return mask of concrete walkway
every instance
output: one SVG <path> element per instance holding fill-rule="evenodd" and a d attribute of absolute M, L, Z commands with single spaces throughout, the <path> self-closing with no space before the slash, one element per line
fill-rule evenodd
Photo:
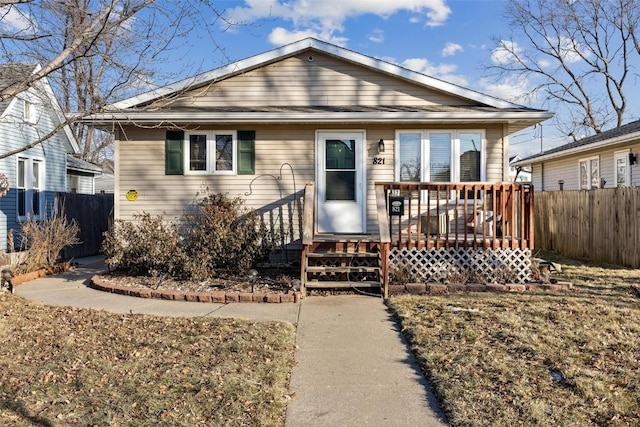
<path fill-rule="evenodd" d="M 297 363 L 292 373 L 290 391 L 294 396 L 287 406 L 286 427 L 311 426 L 445 426 L 446 423 L 428 384 L 384 303 L 380 298 L 354 295 L 323 297 L 307 297 L 299 303 L 264 304 L 248 303 L 221 304 L 144 299 L 97 291 L 87 286 L 89 277 L 105 270 L 102 256 L 78 259 L 79 267 L 72 271 L 31 281 L 17 286 L 15 292 L 24 298 L 46 304 L 91 308 L 117 313 L 139 313 L 164 316 L 181 316 L 185 317 L 206 316 L 245 318 L 251 320 L 276 320 L 297 324 Z"/>

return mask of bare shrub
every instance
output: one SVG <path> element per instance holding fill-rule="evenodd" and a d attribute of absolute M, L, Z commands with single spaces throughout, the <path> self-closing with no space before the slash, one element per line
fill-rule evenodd
<path fill-rule="evenodd" d="M 546 283 L 550 283 L 550 272 L 548 268 L 542 268 L 540 264 L 540 259 L 532 257 L 531 263 L 531 267 L 529 279 L 531 282 Z"/>
<path fill-rule="evenodd" d="M 221 269 L 236 273 L 242 273 L 258 262 L 266 258 L 275 246 L 273 237 L 256 212 L 245 208 L 241 198 L 231 198 L 223 194 L 215 194 L 207 191 L 200 199 L 195 201 L 189 212 L 183 215 L 183 231 L 185 252 L 191 261 L 189 267 L 193 276 L 197 278 L 205 274 Z"/>
<path fill-rule="evenodd" d="M 408 283 L 413 283 L 417 282 L 417 277 L 409 263 L 401 263 L 393 266 L 390 272 L 390 283 L 394 285 L 405 285 Z"/>
<path fill-rule="evenodd" d="M 112 230 L 105 232 L 101 250 L 105 256 L 105 263 L 130 274 L 156 277 L 165 274 L 175 277 L 184 277 L 187 259 L 181 244 L 181 238 L 175 225 L 164 221 L 162 216 L 151 216 L 148 212 L 134 216 L 134 221 L 117 220 Z"/>
<path fill-rule="evenodd" d="M 258 262 L 267 257 L 274 247 L 271 235 L 256 213 L 250 210 L 244 209 L 240 198 L 232 199 L 220 194 L 208 194 L 196 201 L 188 213 L 183 214 L 181 225 L 165 222 L 162 216 L 152 216 L 147 213 L 135 216 L 133 221 L 116 221 L 112 230 L 105 233 L 102 248 L 107 265 L 116 267 L 127 274 L 158 277 L 164 274 L 174 278 L 202 280 L 215 275 L 217 270 L 224 270 L 233 273 L 243 273 Z"/>
<path fill-rule="evenodd" d="M 79 227 L 75 221 L 70 221 L 64 216 L 59 214 L 55 214 L 51 217 L 43 220 L 37 220 L 30 218 L 22 223 L 22 229 L 20 235 L 20 240 L 21 250 L 29 250 L 29 256 L 25 258 L 25 263 L 17 267 L 17 271 L 33 271 L 43 268 L 54 266 L 60 259 L 62 251 L 65 247 L 74 245 L 80 243 L 78 237 L 79 231 Z"/>

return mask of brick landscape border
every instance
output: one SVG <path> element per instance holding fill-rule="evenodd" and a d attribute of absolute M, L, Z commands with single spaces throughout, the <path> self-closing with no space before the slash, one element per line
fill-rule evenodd
<path fill-rule="evenodd" d="M 151 298 L 167 300 L 210 303 L 246 303 L 250 302 L 255 303 L 299 303 L 302 294 L 298 291 L 291 293 L 260 293 L 225 291 L 197 292 L 188 291 L 166 290 L 158 290 L 147 288 L 137 288 L 115 285 L 105 282 L 98 274 L 91 278 L 90 283 L 92 288 L 102 291 L 142 298 Z"/>

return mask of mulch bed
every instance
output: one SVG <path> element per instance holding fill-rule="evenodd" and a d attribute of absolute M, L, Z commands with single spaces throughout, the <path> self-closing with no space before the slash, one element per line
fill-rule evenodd
<path fill-rule="evenodd" d="M 108 274 L 95 275 L 92 279 L 92 286 L 97 289 L 110 292 L 146 298 L 157 298 L 161 299 L 224 303 L 237 302 L 298 302 L 300 298 L 300 291 L 295 287 L 298 271 L 286 266 L 253 269 L 258 273 L 252 277 L 248 275 L 220 274 L 216 277 L 200 281 L 185 281 L 168 278 L 163 278 L 140 276 L 129 276 L 116 271 Z"/>

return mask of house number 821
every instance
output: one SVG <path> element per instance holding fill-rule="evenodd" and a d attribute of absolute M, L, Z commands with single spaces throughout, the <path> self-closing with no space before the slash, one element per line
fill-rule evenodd
<path fill-rule="evenodd" d="M 374 157 L 376 158 L 373 158 L 373 165 L 384 165 L 385 163 L 385 158 L 378 157 Z"/>

